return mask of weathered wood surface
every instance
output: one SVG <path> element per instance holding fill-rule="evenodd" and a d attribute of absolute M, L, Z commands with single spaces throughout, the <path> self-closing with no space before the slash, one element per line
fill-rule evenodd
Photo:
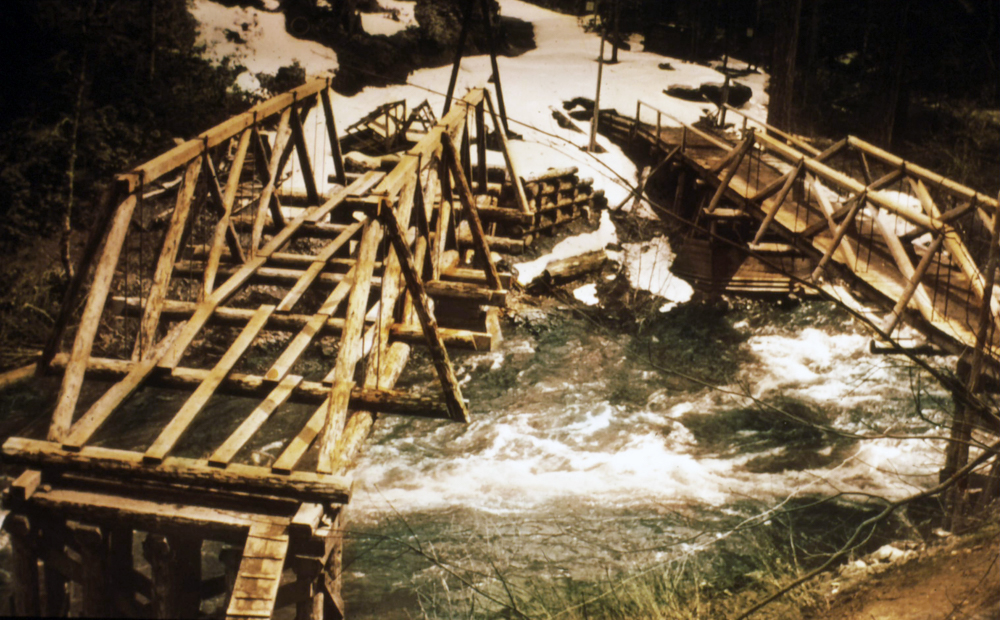
<path fill-rule="evenodd" d="M 264 467 L 234 463 L 223 469 L 211 466 L 207 460 L 173 457 L 166 457 L 159 463 L 144 461 L 142 452 L 96 447 L 85 447 L 78 451 L 69 451 L 52 442 L 13 437 L 4 442 L 2 449 L 5 461 L 53 471 L 73 471 L 171 483 L 196 487 L 214 486 L 235 491 L 257 492 L 309 501 L 345 503 L 350 495 L 350 482 L 343 477 L 306 472 L 293 472 L 287 475 L 278 475 Z M 41 492 L 36 489 L 32 497 Z"/>
<path fill-rule="evenodd" d="M 800 150 L 760 131 L 755 137 L 765 152 L 753 162 L 753 178 L 746 177 L 746 162 L 725 188 L 724 196 L 736 204 L 749 207 L 748 214 L 760 221 L 752 245 L 760 245 L 767 235 L 781 230 L 786 239 L 795 239 L 800 251 L 813 252 L 820 265 L 812 269 L 813 280 L 836 264 L 839 275 L 857 280 L 884 296 L 886 309 L 894 307 L 904 295 L 919 308 L 922 322 L 919 329 L 955 352 L 974 346 L 978 320 L 972 299 L 980 299 L 979 290 L 983 279 L 957 236 L 954 224 L 959 217 L 972 217 L 973 205 L 963 204 L 943 215 L 920 188 L 924 181 L 937 180 L 937 189 L 965 199 L 977 196 L 975 191 L 949 186 L 923 172 L 910 176 L 911 164 L 864 146 L 860 156 L 868 155 L 884 163 L 889 172 L 875 179 L 870 165 L 863 168 L 865 178 L 862 182 L 837 169 L 835 159 L 849 156 L 856 142 L 853 138 L 824 154 L 816 149 Z M 717 189 L 724 179 L 710 172 L 734 147 L 691 127 L 681 129 L 663 128 L 658 136 L 663 145 L 686 144 L 682 159 L 702 180 Z M 908 289 L 916 272 L 912 256 L 925 257 L 924 250 L 911 248 L 908 243 L 925 232 L 932 232 L 931 239 L 944 232 L 944 245 L 936 248 L 928 268 L 917 280 L 912 294 Z M 806 188 L 813 198 L 808 202 L 792 191 L 805 171 L 841 196 L 840 202 L 825 204 L 820 193 Z M 907 177 L 923 208 L 906 206 L 884 189 Z M 904 235 L 890 234 L 881 221 L 886 215 L 907 222 L 912 231 Z M 1000 336 L 986 345 L 994 361 L 1000 359 Z M 636 134 L 655 141 L 656 134 L 644 129 Z M 873 209 L 878 209 L 883 215 L 876 219 Z M 985 210 L 991 209 L 991 202 L 984 200 Z"/>
<path fill-rule="evenodd" d="M 226 618 L 270 618 L 274 611 L 276 599 L 289 546 L 289 536 L 287 532 L 287 526 L 268 523 L 255 523 L 249 530 L 233 591 L 226 614 Z"/>
<path fill-rule="evenodd" d="M 317 320 L 314 315 L 275 311 L 269 318 L 268 327 L 272 331 L 298 332 L 309 327 L 309 336 L 340 336 L 345 319 L 324 314 L 322 320 Z M 492 335 L 486 332 L 439 327 L 442 338 L 449 348 L 488 350 L 493 346 Z M 209 325 L 221 325 L 242 327 L 253 316 L 254 310 L 224 307 L 217 309 L 209 321 Z M 161 311 L 165 321 L 184 321 L 190 318 L 197 308 L 196 303 L 173 300 L 166 300 Z M 423 336 L 419 329 L 403 323 L 392 322 L 388 327 L 391 338 L 414 345 L 422 342 Z M 444 272 L 443 276 L 463 280 L 485 283 L 485 276 L 481 271 L 452 267 Z M 142 301 L 137 298 L 116 298 L 111 301 L 129 315 L 138 315 L 142 310 Z M 25 379 L 33 375 L 35 371 L 34 364 L 4 376 L 0 376 L 0 387 Z M 290 365 L 276 363 L 271 367 L 283 369 L 273 373 L 269 371 L 265 374 L 268 380 L 279 380 Z M 512 279 L 511 274 L 501 274 L 501 282 L 508 288 Z M 65 355 L 55 367 L 57 371 L 65 366 Z M 349 279 L 344 279 L 342 292 L 349 289 Z M 374 324 L 375 319 L 366 318 L 366 325 Z M 487 299 L 494 299 L 494 295 L 490 292 Z M 343 296 L 338 294 L 334 299 L 339 299 Z M 486 299 L 484 295 L 475 299 Z M 289 350 L 290 344 L 283 354 Z"/>
<path fill-rule="evenodd" d="M 607 253 L 602 249 L 575 256 L 550 262 L 542 273 L 541 278 L 549 284 L 561 284 L 584 276 L 599 270 L 604 266 L 608 259 Z"/>

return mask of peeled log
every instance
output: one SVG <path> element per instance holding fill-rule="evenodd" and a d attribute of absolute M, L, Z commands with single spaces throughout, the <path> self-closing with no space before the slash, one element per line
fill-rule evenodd
<path fill-rule="evenodd" d="M 603 248 L 577 256 L 550 262 L 540 277 L 550 284 L 560 284 L 577 279 L 601 269 L 609 258 Z"/>

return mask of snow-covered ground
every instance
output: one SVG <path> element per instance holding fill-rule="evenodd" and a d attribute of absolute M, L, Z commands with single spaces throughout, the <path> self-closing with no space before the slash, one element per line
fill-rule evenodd
<path fill-rule="evenodd" d="M 584 31 L 576 17 L 559 14 L 519 0 L 500 0 L 501 14 L 533 23 L 537 48 L 514 58 L 498 58 L 503 92 L 511 129 L 524 137 L 511 142 L 512 154 L 520 174 L 527 177 L 551 168 L 577 166 L 580 177 L 593 178 L 595 189 L 603 190 L 611 209 L 627 200 L 638 175 L 634 164 L 614 145 L 600 135 L 596 140 L 605 151 L 596 155 L 585 151 L 591 123 L 578 120 L 579 133 L 559 126 L 552 111 L 562 109 L 562 103 L 577 97 L 595 97 L 600 37 Z M 248 9 L 226 8 L 207 0 L 196 0 L 192 10 L 203 25 L 202 36 L 212 55 L 235 54 L 252 72 L 270 71 L 296 60 L 312 75 L 327 74 L 338 67 L 334 53 L 314 43 L 296 40 L 285 32 L 283 16 Z M 601 109 L 613 108 L 623 115 L 634 116 L 639 99 L 651 107 L 642 107 L 643 121 L 655 122 L 654 107 L 683 122 L 693 123 L 712 107 L 710 103 L 693 103 L 669 97 L 662 91 L 672 85 L 695 86 L 724 79 L 714 68 L 644 52 L 620 50 L 618 63 L 604 65 L 600 101 Z M 334 97 L 334 110 L 341 130 L 383 103 L 405 99 L 410 110 L 426 99 L 434 109 L 441 110 L 451 69 L 447 66 L 415 71 L 405 85 L 366 88 L 353 97 Z M 656 241 L 655 261 L 648 249 L 624 252 L 633 284 L 675 301 L 685 301 L 691 294 L 667 269 L 673 256 L 665 239 Z M 612 224 L 603 222 L 600 234 L 565 241 L 549 256 L 518 266 L 522 281 L 542 271 L 549 260 L 575 255 L 616 241 Z M 363 15 L 364 25 L 369 32 L 388 34 L 413 24 L 413 3 L 385 0 L 382 6 L 400 11 L 398 23 L 382 14 Z M 488 55 L 463 58 L 456 91 L 459 97 L 470 89 L 486 85 L 491 72 Z M 753 74 L 742 80 L 755 91 L 745 109 L 762 119 L 766 108 L 765 75 Z M 309 143 L 323 148 L 326 123 L 319 113 L 304 123 Z M 228 42 L 225 30 L 239 31 L 248 44 L 238 45 Z M 325 153 L 313 161 L 324 162 L 330 157 Z M 673 71 L 658 68 L 668 61 Z M 739 60 L 730 60 L 730 67 L 740 67 Z M 663 125 L 673 124 L 669 117 L 661 118 Z M 302 184 L 297 172 L 291 183 Z M 623 208 L 631 208 L 631 199 Z"/>
<path fill-rule="evenodd" d="M 274 73 L 280 68 L 298 62 L 309 75 L 333 74 L 338 67 L 336 53 L 319 43 L 297 39 L 288 34 L 285 29 L 285 18 L 283 14 L 260 11 L 254 8 L 226 7 L 211 0 L 194 0 L 189 10 L 200 24 L 198 44 L 205 45 L 207 57 L 217 60 L 228 57 L 245 66 L 250 74 L 263 73 Z M 242 76 L 240 86 L 246 90 L 253 90 L 254 78 Z M 238 35 L 245 43 L 234 40 Z"/>
<path fill-rule="evenodd" d="M 392 35 L 416 24 L 414 13 L 415 2 L 405 2 L 398 0 L 380 0 L 379 4 L 388 11 L 384 13 L 361 13 L 363 30 L 367 33 L 375 35 Z"/>

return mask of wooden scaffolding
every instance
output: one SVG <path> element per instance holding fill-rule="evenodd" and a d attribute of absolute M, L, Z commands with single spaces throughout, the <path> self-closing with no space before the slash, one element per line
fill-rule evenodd
<path fill-rule="evenodd" d="M 340 571 L 345 509 L 351 494 L 350 467 L 378 414 L 413 415 L 467 423 L 468 409 L 449 359 L 448 349 L 488 350 L 500 339 L 498 308 L 504 305 L 511 275 L 498 271 L 484 226 L 535 217 L 506 148 L 504 131 L 488 92 L 477 88 L 463 98 L 388 173 L 344 174 L 328 80 L 315 80 L 239 115 L 119 177 L 100 231 L 91 239 L 37 373 L 63 377 L 46 436 L 12 437 L 3 444 L 3 460 L 27 467 L 8 492 L 6 527 L 13 545 L 16 613 L 30 615 L 195 617 L 213 602 L 231 618 L 264 618 L 289 605 L 300 618 L 343 617 Z M 442 388 L 437 394 L 394 390 L 414 344 L 426 344 Z M 500 135 L 509 188 L 486 183 L 486 133 Z M 86 283 L 90 283 L 71 350 L 61 353 L 59 345 Z M 208 556 L 222 574 L 201 572 Z M 479 155 L 475 167 L 469 154 L 474 143 Z M 515 198 L 498 205 L 501 192 Z"/>

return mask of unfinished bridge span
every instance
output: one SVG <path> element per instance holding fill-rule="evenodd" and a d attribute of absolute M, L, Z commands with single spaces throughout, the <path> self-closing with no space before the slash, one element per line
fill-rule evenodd
<path fill-rule="evenodd" d="M 48 429 L 4 442 L 3 460 L 26 467 L 9 491 L 6 525 L 13 546 L 16 612 L 26 615 L 63 615 L 70 610 L 67 582 L 79 584 L 75 613 L 93 616 L 194 617 L 214 599 L 231 618 L 266 618 L 292 605 L 298 618 L 344 617 L 340 580 L 345 510 L 351 495 L 350 467 L 379 414 L 469 421 L 468 410 L 449 358 L 449 349 L 489 350 L 501 339 L 498 316 L 512 282 L 497 254 L 518 254 L 536 236 L 604 204 L 602 194 L 568 168 L 524 180 L 509 152 L 505 127 L 488 90 L 474 89 L 437 120 L 421 105 L 414 123 L 388 107 L 351 128 L 358 140 L 407 147 L 390 169 L 346 173 L 328 80 L 319 79 L 271 99 L 119 177 L 102 221 L 85 251 L 36 374 L 62 378 Z M 736 292 L 787 292 L 805 280 L 846 296 L 827 276 L 836 270 L 847 286 L 879 299 L 891 311 L 881 328 L 891 338 L 906 321 L 940 349 L 973 353 L 973 366 L 995 365 L 1000 355 L 993 284 L 997 244 L 997 202 L 850 137 L 821 153 L 793 137 L 748 129 L 736 140 L 688 126 L 666 128 L 642 103 L 635 119 L 620 121 L 618 130 L 664 155 L 657 170 L 673 168 L 674 212 L 746 250 L 738 260 L 694 233 L 678 251 L 677 271 L 697 285 Z M 396 390 L 413 345 L 427 346 L 441 389 L 433 394 Z M 225 574 L 202 575 L 205 554 L 215 554 Z M 916 199 L 916 208 L 884 190 L 895 184 Z M 503 157 L 502 175 L 487 167 L 487 149 Z M 151 575 L 137 570 L 136 535 Z M 79 320 L 71 347 L 63 351 L 64 331 Z"/>
<path fill-rule="evenodd" d="M 294 606 L 298 618 L 343 616 L 340 592 L 343 510 L 352 495 L 348 470 L 379 413 L 468 421 L 468 409 L 449 359 L 448 349 L 490 350 L 500 339 L 498 309 L 505 301 L 511 276 L 499 270 L 491 248 L 517 254 L 535 233 L 584 214 L 602 195 L 566 170 L 523 182 L 510 156 L 502 122 L 487 91 L 478 88 L 455 102 L 440 121 L 412 123 L 393 142 L 407 149 L 392 170 L 345 173 L 328 80 L 319 79 L 271 99 L 119 177 L 104 220 L 91 238 L 37 375 L 62 375 L 57 403 L 45 435 L 12 437 L 3 444 L 3 461 L 28 466 L 9 490 L 7 527 L 15 553 L 15 609 L 20 615 L 61 615 L 69 611 L 67 582 L 77 583 L 83 599 L 74 613 L 90 616 L 196 617 L 205 601 L 223 596 L 226 617 L 270 618 L 277 608 Z M 437 394 L 417 394 L 394 390 L 414 344 L 427 345 L 442 388 Z M 89 283 L 71 350 L 61 352 L 60 345 L 85 283 Z M 210 549 L 227 568 L 222 577 L 201 575 L 202 555 Z M 137 571 L 132 542 L 145 532 L 143 552 L 152 576 Z M 487 146 L 504 156 L 503 183 L 487 167 Z"/>

